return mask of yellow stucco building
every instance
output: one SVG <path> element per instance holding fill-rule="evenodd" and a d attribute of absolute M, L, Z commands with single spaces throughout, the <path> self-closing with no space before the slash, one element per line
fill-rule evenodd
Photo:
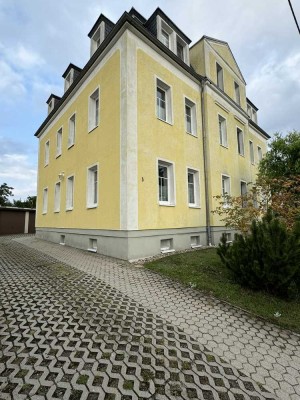
<path fill-rule="evenodd" d="M 226 192 L 235 195 L 245 192 L 247 183 L 255 180 L 258 162 L 266 151 L 266 142 L 269 137 L 257 124 L 257 108 L 246 96 L 246 83 L 227 43 L 205 36 L 191 47 L 189 38 L 158 8 L 147 20 L 132 7 L 129 13 L 125 12 L 116 24 L 101 14 L 89 34 L 91 46 L 91 57 L 83 69 L 71 64 L 63 74 L 65 91 L 62 97 L 51 94 L 48 100 L 48 116 L 35 134 L 39 141 L 38 186 L 36 226 L 37 236 L 44 239 L 124 259 L 132 260 L 170 251 L 217 243 L 224 228 L 217 217 L 211 214 L 214 203 L 213 196 Z"/>

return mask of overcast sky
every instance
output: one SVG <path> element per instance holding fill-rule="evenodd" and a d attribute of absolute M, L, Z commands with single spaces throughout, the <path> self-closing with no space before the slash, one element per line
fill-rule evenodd
<path fill-rule="evenodd" d="M 300 130 L 300 38 L 288 4 L 288 0 L 183 0 L 147 1 L 108 0 L 54 0 L 50 1 L 32 0 L 0 0 L 0 184 L 4 182 L 14 187 L 15 200 L 36 194 L 36 177 L 38 140 L 33 135 L 47 115 L 46 101 L 51 93 L 61 96 L 63 92 L 63 80 L 61 76 L 70 62 L 83 68 L 89 57 L 89 41 L 87 34 L 101 12 L 115 23 L 124 11 L 129 11 L 132 6 L 148 19 L 158 5 L 179 27 L 192 40 L 192 44 L 205 34 L 228 42 L 247 83 L 247 96 L 259 108 L 258 117 L 259 125 L 271 135 L 277 131 L 284 133 L 293 129 Z M 300 23 L 300 0 L 292 0 L 296 16 Z"/>

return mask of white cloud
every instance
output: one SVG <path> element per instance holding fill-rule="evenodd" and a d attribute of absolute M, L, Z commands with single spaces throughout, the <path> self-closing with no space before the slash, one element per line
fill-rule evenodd
<path fill-rule="evenodd" d="M 14 188 L 13 192 L 16 199 L 22 198 L 25 199 L 29 195 L 36 195 L 36 170 L 35 159 L 30 157 L 29 155 L 18 153 L 3 154 L 0 159 L 0 183 L 6 182 L 10 186 Z"/>
<path fill-rule="evenodd" d="M 4 99 L 2 100 L 7 100 L 13 97 L 25 94 L 26 90 L 25 88 L 23 76 L 12 69 L 4 60 L 0 60 L 0 92 L 4 95 L 0 96 Z"/>

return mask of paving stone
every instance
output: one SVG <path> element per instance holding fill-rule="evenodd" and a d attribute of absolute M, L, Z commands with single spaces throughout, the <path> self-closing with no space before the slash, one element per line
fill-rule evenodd
<path fill-rule="evenodd" d="M 175 398 L 177 391 L 166 380 L 186 359 L 183 353 L 187 352 L 192 362 L 191 373 L 179 375 L 180 396 L 187 396 L 195 390 L 198 397 L 227 398 L 278 398 L 284 400 L 298 393 L 299 384 L 292 386 L 284 377 L 289 366 L 300 370 L 299 337 L 291 332 L 282 330 L 271 324 L 256 320 L 240 310 L 204 294 L 183 286 L 157 274 L 122 261 L 39 240 L 32 236 L 0 239 L 1 245 L 8 250 L 7 261 L 12 268 L 21 268 L 22 290 L 30 307 L 26 326 L 24 319 L 25 309 L 15 309 L 9 322 L 14 329 L 21 330 L 30 336 L 23 340 L 20 335 L 10 342 L 6 340 L 8 358 L 4 369 L 12 369 L 11 376 L 15 376 L 16 366 L 22 362 L 11 349 L 18 346 L 21 355 L 29 347 L 31 356 L 41 356 L 32 367 L 36 372 L 43 372 L 43 368 L 54 370 L 56 363 L 68 359 L 63 367 L 66 381 L 59 382 L 67 387 L 63 398 L 70 398 L 73 389 L 83 396 L 94 388 L 99 388 L 88 381 L 85 390 L 78 389 L 68 381 L 68 375 L 92 370 L 94 377 L 103 380 L 106 395 L 125 396 L 136 398 L 149 396 L 157 386 L 156 398 Z M 214 357 L 219 367 L 226 365 L 234 371 L 238 387 L 228 390 L 229 376 L 221 368 L 219 377 L 208 376 L 207 365 L 214 362 L 207 359 L 205 365 L 196 363 L 194 356 L 208 353 Z M 147 385 L 141 377 L 141 366 L 143 362 L 154 372 L 164 371 L 166 378 Z M 116 390 L 116 381 L 108 381 L 107 370 L 112 376 L 112 362 L 118 353 L 128 355 L 120 362 L 121 372 L 114 378 L 119 382 Z M 96 282 L 87 296 L 83 296 L 77 291 L 71 296 L 63 290 L 65 281 L 70 285 L 87 287 Z M 153 340 L 150 353 L 145 353 L 141 341 L 131 349 L 129 342 L 134 336 L 144 337 Z M 207 393 L 199 390 L 199 372 L 210 378 Z M 73 345 L 73 350 L 83 351 L 83 364 L 71 355 L 62 356 L 63 352 L 71 351 Z M 95 367 L 87 369 L 87 358 L 92 365 L 104 364 L 103 376 L 95 376 Z M 119 389 L 123 382 L 134 376 L 134 389 Z M 39 288 L 40 303 L 25 294 Z M 178 335 L 185 335 L 188 350 L 180 349 Z M 16 379 L 7 390 L 19 392 L 21 383 Z M 155 340 L 164 340 L 163 357 L 157 356 L 155 351 L 162 348 Z M 214 350 L 225 344 L 227 348 L 220 359 Z M 223 379 L 227 392 L 222 391 L 213 379 Z M 34 283 L 42 279 L 47 289 L 50 285 L 56 295 Z M 202 351 L 198 354 L 188 346 L 197 341 Z M 169 358 L 167 351 L 177 348 L 177 360 Z M 24 267 L 29 275 L 33 274 L 36 278 L 30 287 L 30 279 L 25 279 Z M 9 279 L 13 287 L 20 277 L 10 274 Z M 107 290 L 109 296 L 103 299 L 102 307 L 96 299 L 96 293 L 102 299 Z M 160 319 L 159 325 L 164 327 L 157 330 L 151 321 Z M 252 383 L 255 391 L 249 391 L 242 383 L 244 378 L 249 388 Z M 275 390 L 273 382 L 287 383 Z M 127 368 L 135 369 L 134 375 L 126 375 Z M 280 374 L 275 378 L 270 374 L 273 369 Z M 123 346 L 122 337 L 128 338 L 120 352 L 118 346 Z M 72 334 L 75 329 L 81 332 L 78 338 Z M 270 379 L 264 389 L 256 383 L 266 384 L 266 378 Z M 175 331 L 169 332 L 165 325 L 173 326 Z M 16 252 L 15 260 L 11 261 L 12 252 Z M 94 337 L 97 333 L 102 337 L 97 341 Z M 103 313 L 97 313 L 98 309 L 104 308 Z M 44 314 L 38 313 L 42 307 Z M 125 326 L 126 318 L 130 325 Z M 29 366 L 27 361 L 21 365 Z M 263 361 L 265 368 L 260 368 Z M 44 380 L 42 387 L 47 387 Z M 122 308 L 116 308 L 118 303 Z M 33 313 L 34 319 L 29 319 Z"/>

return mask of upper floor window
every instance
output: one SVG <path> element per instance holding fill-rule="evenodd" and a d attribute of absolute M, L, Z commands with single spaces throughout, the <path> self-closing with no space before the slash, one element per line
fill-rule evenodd
<path fill-rule="evenodd" d="M 72 210 L 74 206 L 74 176 L 70 176 L 67 178 L 66 197 L 66 210 Z"/>
<path fill-rule="evenodd" d="M 199 206 L 200 202 L 199 187 L 199 172 L 195 170 L 191 169 L 188 169 L 187 172 L 188 192 L 188 203 L 190 207 L 195 207 Z"/>
<path fill-rule="evenodd" d="M 89 131 L 90 131 L 97 127 L 99 124 L 99 103 L 100 105 L 99 98 L 99 88 L 97 88 L 92 94 L 89 98 L 89 117 L 88 121 L 89 127 L 88 125 Z"/>
<path fill-rule="evenodd" d="M 57 182 L 55 185 L 54 202 L 54 212 L 59 212 L 60 210 L 60 198 L 61 186 L 60 182 Z"/>
<path fill-rule="evenodd" d="M 217 82 L 217 86 L 222 90 L 224 90 L 223 72 L 223 70 L 221 66 L 217 63 L 216 62 L 216 66 Z"/>
<path fill-rule="evenodd" d="M 171 89 L 168 85 L 161 81 L 162 80 L 157 79 L 156 94 L 156 114 L 158 118 L 166 122 L 170 123 L 172 122 L 171 101 Z"/>
<path fill-rule="evenodd" d="M 57 131 L 56 138 L 56 157 L 60 156 L 62 153 L 62 128 L 61 128 Z"/>
<path fill-rule="evenodd" d="M 258 152 L 258 161 L 260 162 L 262 159 L 262 155 L 263 157 L 262 152 L 262 151 L 261 147 L 258 146 L 257 148 Z"/>
<path fill-rule="evenodd" d="M 254 149 L 253 142 L 251 141 L 249 141 L 250 156 L 250 160 L 253 165 L 255 161 L 254 158 Z"/>
<path fill-rule="evenodd" d="M 174 177 L 174 167 L 173 163 L 158 160 L 158 178 L 159 200 L 159 204 L 164 205 L 174 205 L 175 203 Z"/>
<path fill-rule="evenodd" d="M 239 106 L 240 104 L 240 87 L 235 81 L 234 83 L 235 99 L 236 102 Z"/>
<path fill-rule="evenodd" d="M 45 154 L 44 164 L 46 167 L 49 163 L 49 157 L 50 145 L 50 141 L 48 140 L 45 144 Z"/>
<path fill-rule="evenodd" d="M 43 199 L 42 210 L 43 214 L 46 214 L 47 213 L 48 203 L 48 188 L 44 188 L 43 191 Z"/>
<path fill-rule="evenodd" d="M 241 181 L 240 183 L 240 187 L 242 200 L 242 207 L 246 207 L 247 203 L 245 199 L 242 198 L 247 195 L 247 183 L 245 181 Z"/>
<path fill-rule="evenodd" d="M 239 155 L 245 156 L 244 155 L 244 144 L 243 131 L 239 128 L 237 128 L 237 137 L 238 151 Z"/>
<path fill-rule="evenodd" d="M 185 119 L 186 131 L 191 134 L 196 135 L 196 106 L 193 102 L 186 98 L 185 99 Z"/>
<path fill-rule="evenodd" d="M 220 144 L 225 147 L 229 146 L 228 145 L 227 138 L 227 134 L 226 119 L 224 118 L 220 115 L 218 115 L 219 133 Z"/>
<path fill-rule="evenodd" d="M 91 166 L 93 167 L 88 168 L 87 183 L 87 207 L 90 208 L 96 207 L 98 204 L 98 165 Z"/>
<path fill-rule="evenodd" d="M 73 114 L 69 120 L 69 127 L 68 144 L 68 148 L 74 145 L 75 141 L 76 123 L 76 114 Z"/>

